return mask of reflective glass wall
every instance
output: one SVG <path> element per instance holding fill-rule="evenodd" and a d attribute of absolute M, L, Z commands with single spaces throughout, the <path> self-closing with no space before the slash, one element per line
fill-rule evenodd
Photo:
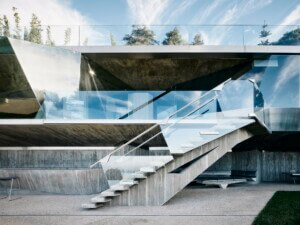
<path fill-rule="evenodd" d="M 255 110 L 260 119 L 266 123 L 273 131 L 295 131 L 300 130 L 299 124 L 300 124 L 300 55 L 272 55 L 263 59 L 257 59 L 253 61 L 253 68 L 241 78 L 249 78 L 256 82 L 255 99 Z"/>

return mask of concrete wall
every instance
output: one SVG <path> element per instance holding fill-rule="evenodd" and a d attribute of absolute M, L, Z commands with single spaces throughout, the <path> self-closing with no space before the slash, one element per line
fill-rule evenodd
<path fill-rule="evenodd" d="M 14 176 L 18 177 L 14 184 L 14 188 L 18 188 L 28 190 L 35 192 L 43 192 L 61 194 L 91 194 L 98 193 L 107 189 L 108 188 L 108 184 L 104 176 L 102 168 L 97 168 L 93 169 L 0 169 L 0 177 L 9 177 Z M 0 187 L 5 188 L 9 188 L 10 182 L 4 181 L 0 181 Z"/>
<path fill-rule="evenodd" d="M 112 152 L 112 148 L 110 148 L 99 150 L 95 149 L 85 150 L 76 149 L 75 147 L 68 150 L 58 149 L 54 150 L 43 148 L 43 150 L 26 150 L 6 150 L 4 149 L 0 150 L 0 168 L 88 168 L 90 165 L 103 158 L 111 152 Z M 138 149 L 133 152 L 129 153 L 129 155 L 169 155 L 169 151 L 163 150 L 156 150 L 150 151 L 142 149 Z M 125 150 L 128 151 L 128 149 Z"/>
<path fill-rule="evenodd" d="M 283 173 L 293 170 L 300 171 L 300 152 L 275 152 L 259 151 L 253 150 L 255 151 L 235 152 L 229 152 L 225 155 L 208 169 L 208 171 L 228 171 L 232 169 L 241 170 L 257 170 L 258 180 L 264 182 L 291 182 L 290 176 Z"/>
<path fill-rule="evenodd" d="M 87 168 L 93 163 L 104 157 L 112 151 L 110 150 L 0 150 L 0 168 Z"/>
<path fill-rule="evenodd" d="M 106 149 L 96 150 L 98 149 L 80 150 L 75 148 L 66 150 L 58 148 L 56 150 L 44 148 L 32 150 L 24 148 L 24 150 L 13 149 L 9 148 L 6 150 L 2 148 L 0 151 L 0 177 L 13 176 L 19 176 L 20 188 L 34 192 L 42 192 L 62 194 L 91 194 L 98 193 L 107 189 L 108 185 L 105 175 L 101 167 L 94 169 L 90 169 L 89 166 L 93 163 L 104 157 L 112 151 L 112 149 Z M 7 182 L 0 182 L 0 188 L 6 188 L 11 183 Z M 19 183 L 15 183 L 17 189 Z"/>

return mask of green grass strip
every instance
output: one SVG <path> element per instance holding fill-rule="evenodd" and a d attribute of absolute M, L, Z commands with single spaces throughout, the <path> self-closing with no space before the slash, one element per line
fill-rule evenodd
<path fill-rule="evenodd" d="M 300 191 L 277 191 L 273 196 L 264 208 L 256 218 L 253 223 L 253 225 L 300 225 Z"/>

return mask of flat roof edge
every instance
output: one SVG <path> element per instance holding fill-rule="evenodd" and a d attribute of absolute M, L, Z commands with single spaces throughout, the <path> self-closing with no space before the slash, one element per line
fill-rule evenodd
<path fill-rule="evenodd" d="M 184 53 L 188 54 L 189 53 L 243 53 L 249 53 L 253 54 L 258 53 L 264 53 L 273 54 L 277 53 L 280 54 L 300 54 L 300 46 L 292 46 L 258 45 L 210 45 L 189 45 L 167 46 L 158 46 L 154 45 L 152 46 L 60 46 L 63 48 L 83 53 L 97 53 L 102 54 L 109 53 L 120 54 L 124 53 L 129 54 L 143 54 L 147 53 L 152 54 L 160 54 L 164 53 L 169 54 Z"/>

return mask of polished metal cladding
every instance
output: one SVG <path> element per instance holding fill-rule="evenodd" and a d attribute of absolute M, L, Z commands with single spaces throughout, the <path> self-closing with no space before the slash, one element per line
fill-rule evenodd
<path fill-rule="evenodd" d="M 13 39 L 9 39 L 9 40 L 28 81 L 38 99 L 42 100 L 43 96 L 48 95 L 54 95 L 60 99 L 72 96 L 79 90 L 80 70 L 80 54 L 70 50 L 66 50 L 61 48 L 35 44 L 33 43 L 21 41 Z"/>
<path fill-rule="evenodd" d="M 8 39 L 4 37 L 0 37 L 0 118 L 34 118 L 36 114 L 40 107 L 39 103 L 36 98 L 31 86 L 17 57 Z"/>
<path fill-rule="evenodd" d="M 282 131 L 280 132 L 289 131 L 300 131 L 300 108 L 269 108 L 264 110 L 264 116 L 267 126 L 269 126 L 272 131 Z"/>

